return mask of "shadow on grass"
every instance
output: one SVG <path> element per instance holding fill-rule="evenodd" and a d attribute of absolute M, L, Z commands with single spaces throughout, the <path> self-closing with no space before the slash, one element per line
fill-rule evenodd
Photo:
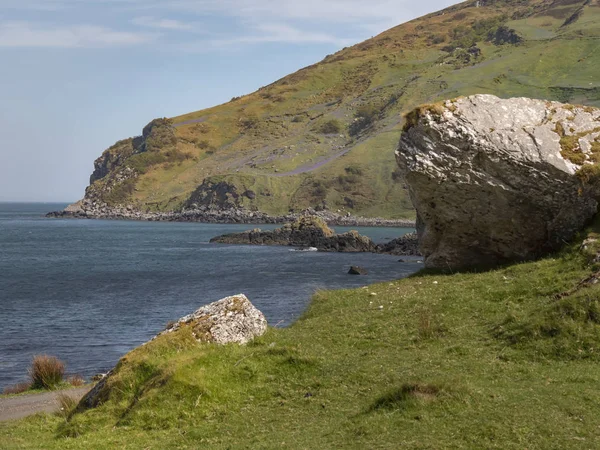
<path fill-rule="evenodd" d="M 371 412 L 383 410 L 403 410 L 420 403 L 429 403 L 434 401 L 446 391 L 441 387 L 432 384 L 408 383 L 397 389 L 392 390 L 376 399 L 367 412 Z"/>

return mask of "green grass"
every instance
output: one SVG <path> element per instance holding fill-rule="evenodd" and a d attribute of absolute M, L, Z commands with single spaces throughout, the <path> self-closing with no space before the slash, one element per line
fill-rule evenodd
<path fill-rule="evenodd" d="M 595 448 L 600 435 L 597 419 L 600 408 L 600 371 L 600 285 L 573 289 L 599 267 L 590 262 L 599 249 L 597 243 L 582 251 L 578 241 L 564 251 L 539 261 L 509 266 L 488 272 L 447 274 L 422 272 L 404 280 L 353 290 L 318 292 L 304 316 L 288 329 L 273 329 L 246 347 L 198 344 L 186 330 L 164 336 L 130 353 L 120 361 L 103 406 L 63 417 L 42 415 L 16 422 L 0 424 L 0 448 L 90 449 L 113 448 L 467 448 L 538 449 Z M 599 220 L 588 235 L 598 237 Z"/>

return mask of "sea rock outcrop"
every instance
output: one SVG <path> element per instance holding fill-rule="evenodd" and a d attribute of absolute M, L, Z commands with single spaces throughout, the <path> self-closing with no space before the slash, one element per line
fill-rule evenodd
<path fill-rule="evenodd" d="M 378 245 L 378 252 L 388 254 L 399 256 L 420 256 L 418 237 L 416 233 L 410 233 L 383 244 Z"/>
<path fill-rule="evenodd" d="M 171 333 L 188 326 L 197 340 L 204 343 L 214 343 L 222 345 L 231 343 L 244 344 L 265 333 L 267 329 L 267 322 L 264 316 L 248 299 L 245 295 L 241 294 L 225 298 L 200 308 L 193 313 L 182 318 L 170 325 L 162 332 L 155 336 L 153 340 L 164 334 Z M 110 384 L 118 366 L 107 374 L 83 397 L 78 406 L 79 411 L 97 407 L 107 400 L 110 394 Z"/>
<path fill-rule="evenodd" d="M 599 196 L 597 183 L 589 182 L 597 171 L 596 162 L 600 160 L 600 109 L 522 98 L 502 99 L 489 95 L 477 95 L 419 108 L 407 115 L 407 120 L 396 155 L 398 164 L 408 186 L 412 201 L 417 210 L 417 232 L 426 267 L 447 269 L 494 265 L 510 261 L 531 259 L 557 249 L 570 240 L 597 213 Z"/>
<path fill-rule="evenodd" d="M 314 247 L 321 251 L 340 252 L 375 252 L 377 247 L 370 238 L 360 235 L 356 230 L 341 234 L 336 234 L 329 228 L 324 220 L 313 216 L 304 216 L 291 223 L 287 223 L 282 227 L 269 232 L 256 229 L 240 233 L 227 234 L 213 238 L 210 242 L 215 243 L 255 245 L 278 245 L 302 247 Z"/>

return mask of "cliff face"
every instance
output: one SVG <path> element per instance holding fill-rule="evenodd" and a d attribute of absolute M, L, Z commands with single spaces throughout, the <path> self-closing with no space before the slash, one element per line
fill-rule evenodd
<path fill-rule="evenodd" d="M 600 109 L 521 98 L 504 100 L 488 95 L 476 95 L 418 109 L 409 114 L 397 154 L 398 164 L 407 182 L 412 200 L 417 210 L 417 224 L 420 246 L 428 267 L 445 269 L 497 264 L 510 261 L 530 259 L 556 249 L 572 239 L 597 212 L 600 193 L 594 180 L 600 170 Z"/>
<path fill-rule="evenodd" d="M 414 218 L 414 212 L 405 186 L 395 169 L 393 150 L 401 135 L 402 114 L 423 103 L 482 92 L 504 97 L 523 96 L 600 106 L 600 88 L 597 77 L 600 66 L 600 52 L 595 51 L 600 30 L 600 0 L 533 0 L 525 2 L 502 0 L 472 0 L 395 27 L 374 38 L 326 57 L 323 61 L 223 105 L 171 119 L 159 119 L 150 123 L 139 137 L 118 142 L 97 160 L 85 199 L 111 207 L 130 207 L 139 211 L 177 211 L 194 205 L 218 208 L 236 207 L 278 215 L 311 207 L 363 217 Z"/>

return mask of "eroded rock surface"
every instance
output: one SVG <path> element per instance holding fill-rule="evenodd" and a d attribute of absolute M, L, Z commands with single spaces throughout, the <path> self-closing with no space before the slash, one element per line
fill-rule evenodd
<path fill-rule="evenodd" d="M 599 194 L 584 175 L 600 157 L 600 109 L 520 98 L 504 100 L 490 95 L 478 95 L 420 108 L 409 114 L 397 153 L 397 160 L 417 212 L 417 229 L 421 251 L 426 260 L 426 267 L 448 269 L 497 264 L 511 261 L 531 259 L 557 249 L 572 238 L 597 212 Z"/>

